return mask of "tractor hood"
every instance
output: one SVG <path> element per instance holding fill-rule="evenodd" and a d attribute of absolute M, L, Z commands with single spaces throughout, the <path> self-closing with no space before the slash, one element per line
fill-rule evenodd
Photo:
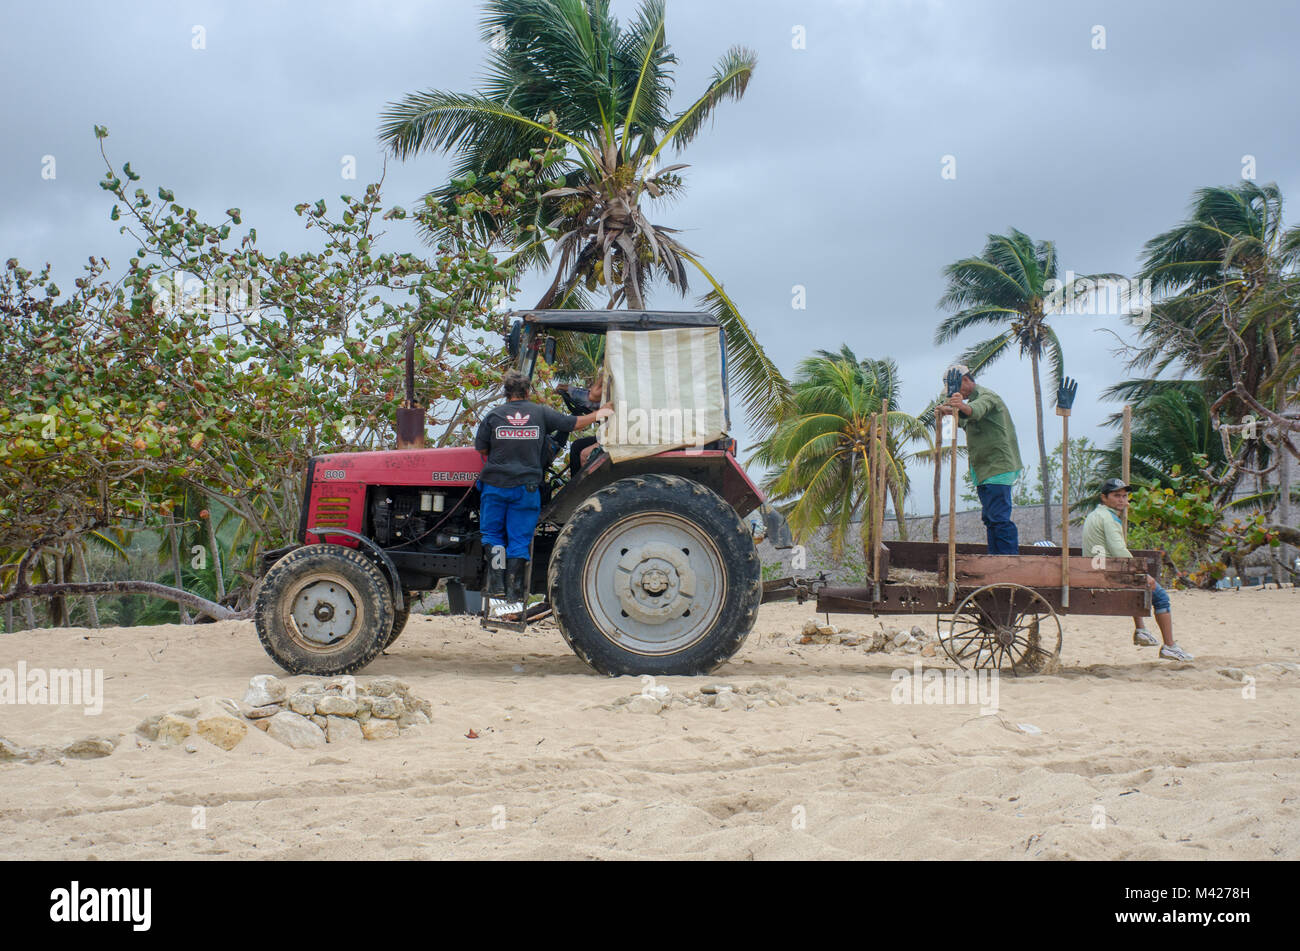
<path fill-rule="evenodd" d="M 310 478 L 311 483 L 343 483 L 405 485 L 428 487 L 467 487 L 477 480 L 482 467 L 482 458 L 478 451 L 470 447 L 446 447 L 406 450 L 387 450 L 338 453 L 316 456 L 311 461 Z"/>

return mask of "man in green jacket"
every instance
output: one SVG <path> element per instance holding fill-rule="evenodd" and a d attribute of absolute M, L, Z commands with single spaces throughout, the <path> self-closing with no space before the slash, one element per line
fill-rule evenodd
<path fill-rule="evenodd" d="M 940 414 L 957 414 L 958 425 L 967 432 L 968 459 L 982 510 L 982 519 L 986 527 L 988 554 L 1019 554 L 1018 530 L 1011 518 L 1011 491 L 1023 468 L 1019 452 L 1017 434 L 1009 412 L 1001 398 L 987 387 L 977 386 L 968 367 L 959 364 L 949 368 L 944 379 L 955 379 L 960 372 L 960 389 L 950 395 L 948 402 L 937 407 Z"/>
<path fill-rule="evenodd" d="M 1128 506 L 1130 487 L 1117 478 L 1109 478 L 1101 485 L 1100 504 L 1087 517 L 1083 526 L 1082 542 L 1084 556 L 1096 558 L 1132 558 L 1124 542 L 1121 516 Z M 1163 638 L 1160 654 L 1162 658 L 1185 661 L 1194 659 L 1192 655 L 1176 644 L 1174 640 L 1170 598 L 1154 577 L 1147 575 L 1147 584 L 1152 593 L 1152 603 L 1156 621 Z M 1145 616 L 1134 616 L 1135 630 L 1133 641 L 1137 646 L 1155 646 L 1161 642 L 1145 628 Z"/>

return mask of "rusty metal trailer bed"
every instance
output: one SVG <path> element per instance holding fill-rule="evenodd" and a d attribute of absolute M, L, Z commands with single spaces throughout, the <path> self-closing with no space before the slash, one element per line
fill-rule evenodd
<path fill-rule="evenodd" d="M 866 586 L 832 586 L 819 579 L 786 579 L 768 584 L 763 600 L 797 599 L 801 603 L 815 598 L 818 613 L 890 615 L 935 614 L 940 646 L 959 667 L 1007 669 L 1016 674 L 1039 671 L 1058 658 L 1062 642 L 1061 615 L 1133 616 L 1149 613 L 1152 599 L 1145 578 L 1159 574 L 1161 551 L 1135 551 L 1133 559 L 1107 559 L 1102 567 L 1075 548 L 1070 549 L 1070 580 L 1068 600 L 1059 584 L 1062 555 L 1060 547 L 1021 546 L 1019 555 L 987 555 L 982 545 L 956 544 L 955 592 L 950 600 L 946 583 L 949 545 L 943 543 L 894 541 L 880 546 L 879 584 L 869 577 Z"/>
<path fill-rule="evenodd" d="M 1132 558 L 1092 558 L 1075 548 L 1021 546 L 1017 555 L 987 554 L 983 545 L 957 543 L 955 527 L 957 446 L 955 426 L 952 439 L 948 542 L 881 542 L 884 510 L 886 426 L 888 403 L 870 420 L 871 542 L 867 555 L 867 585 L 857 587 L 831 586 L 819 579 L 783 579 L 765 584 L 763 600 L 797 599 L 801 603 L 815 597 L 819 613 L 935 614 L 940 645 L 958 667 L 1008 669 L 1017 674 L 1043 670 L 1059 658 L 1062 640 L 1060 614 L 1132 616 L 1150 613 L 1151 604 L 1148 576 L 1159 577 L 1163 552 L 1135 551 Z M 1063 460 L 1062 538 L 1069 534 L 1068 454 Z M 1068 419 L 1072 390 L 1068 400 L 1058 396 L 1058 415 Z M 1125 438 L 1123 468 L 1127 477 L 1129 446 Z M 944 445 L 936 417 L 935 447 Z M 936 496 L 939 484 L 940 453 L 936 450 Z"/>
<path fill-rule="evenodd" d="M 960 667 L 1008 668 L 1014 673 L 1038 671 L 1059 656 L 1062 639 L 1060 615 L 1134 616 L 1150 612 L 1152 598 L 1145 578 L 1158 573 L 1162 555 L 1157 551 L 1137 551 L 1132 559 L 1107 559 L 1101 568 L 1075 548 L 1071 549 L 1069 595 L 1066 599 L 1059 583 L 1062 553 L 1060 547 L 1021 547 L 1019 556 L 982 554 L 983 545 L 957 545 L 954 598 L 949 599 L 947 585 L 937 580 L 948 577 L 948 545 L 930 542 L 893 542 L 881 546 L 880 583 L 857 587 L 815 586 L 817 611 L 827 613 L 911 614 L 935 613 L 942 650 Z M 936 580 L 907 578 L 906 573 L 933 573 Z"/>

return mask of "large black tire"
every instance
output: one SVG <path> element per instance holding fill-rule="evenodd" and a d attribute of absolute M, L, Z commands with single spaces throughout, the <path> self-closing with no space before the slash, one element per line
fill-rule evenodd
<path fill-rule="evenodd" d="M 397 639 L 402 632 L 409 619 L 411 611 L 411 594 L 404 591 L 403 608 L 399 610 L 395 608 L 392 630 L 383 649 L 387 650 Z"/>
<path fill-rule="evenodd" d="M 259 639 L 269 656 L 288 673 L 328 676 L 350 673 L 365 667 L 390 642 L 394 628 L 394 611 L 390 586 L 383 572 L 364 553 L 337 545 L 321 544 L 300 547 L 282 558 L 265 574 L 254 610 Z"/>
<path fill-rule="evenodd" d="M 560 632 L 575 653 L 598 672 L 608 675 L 692 675 L 709 673 L 734 655 L 753 628 L 761 599 L 761 564 L 750 533 L 735 511 L 713 491 L 694 481 L 669 474 L 620 479 L 592 494 L 575 511 L 557 538 L 549 565 L 548 592 Z"/>

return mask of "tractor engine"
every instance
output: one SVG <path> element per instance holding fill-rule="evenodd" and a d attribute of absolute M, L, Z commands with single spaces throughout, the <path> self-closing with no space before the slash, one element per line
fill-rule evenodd
<path fill-rule="evenodd" d="M 456 548 L 463 545 L 474 528 L 463 504 L 454 511 L 449 511 L 461 501 L 468 490 L 453 492 L 380 485 L 371 489 L 370 513 L 371 538 L 384 548 L 401 545 L 417 547 L 422 550 L 443 550 Z"/>
<path fill-rule="evenodd" d="M 481 466 L 481 456 L 471 448 L 443 448 L 369 452 L 341 453 L 314 457 L 308 467 L 306 492 L 300 521 L 299 542 L 305 545 L 325 542 L 369 551 L 378 558 L 387 558 L 397 573 L 403 589 L 414 591 L 431 589 L 442 578 L 458 577 L 468 584 L 478 584 L 482 568 L 482 548 L 477 526 L 478 494 L 475 485 Z"/>

